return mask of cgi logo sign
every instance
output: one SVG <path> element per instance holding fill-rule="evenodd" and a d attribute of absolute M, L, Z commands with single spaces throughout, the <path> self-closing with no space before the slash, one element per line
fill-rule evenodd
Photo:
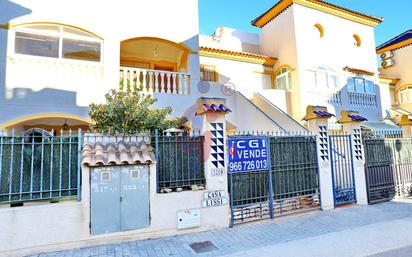
<path fill-rule="evenodd" d="M 236 172 L 258 170 L 263 170 L 267 169 L 268 165 L 267 141 L 265 137 L 252 137 L 248 138 L 228 138 L 229 152 L 229 172 Z"/>

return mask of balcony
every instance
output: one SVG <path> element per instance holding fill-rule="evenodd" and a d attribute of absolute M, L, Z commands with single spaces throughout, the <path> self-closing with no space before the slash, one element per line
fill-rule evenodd
<path fill-rule="evenodd" d="M 310 104 L 319 104 L 324 105 L 327 103 L 335 106 L 339 106 L 342 105 L 342 95 L 341 91 L 337 89 L 321 88 L 310 88 L 308 91 L 308 99 L 310 99 Z"/>
<path fill-rule="evenodd" d="M 156 93 L 176 95 L 189 95 L 189 83 L 190 77 L 187 73 L 147 69 L 126 67 L 120 67 L 120 78 L 119 87 L 122 89 L 140 90 L 145 93 L 149 94 Z"/>
<path fill-rule="evenodd" d="M 349 103 L 351 106 L 360 107 L 365 107 L 374 108 L 378 106 L 377 100 L 377 96 L 374 94 L 362 93 L 352 92 L 348 92 Z"/>

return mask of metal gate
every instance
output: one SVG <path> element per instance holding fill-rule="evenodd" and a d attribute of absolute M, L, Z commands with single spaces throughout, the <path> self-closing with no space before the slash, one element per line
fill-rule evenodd
<path fill-rule="evenodd" d="M 97 168 L 93 168 L 91 174 L 91 234 L 99 234 L 130 230 L 147 227 L 149 226 L 149 196 L 148 173 L 148 165 L 137 165 L 135 166 L 120 166 Z"/>
<path fill-rule="evenodd" d="M 332 176 L 334 203 L 335 207 L 356 202 L 356 192 L 354 174 L 353 160 L 352 151 L 352 144 L 351 135 L 341 134 L 335 134 L 333 135 L 329 135 L 330 160 L 331 164 Z"/>
<path fill-rule="evenodd" d="M 397 139 L 391 138 L 370 138 L 364 140 L 366 162 L 365 167 L 368 197 L 368 202 L 372 204 L 384 201 L 388 201 L 396 197 L 406 197 L 412 195 L 412 139 L 408 138 Z"/>
<path fill-rule="evenodd" d="M 231 215 L 231 226 L 253 221 L 272 218 L 315 210 L 320 208 L 320 201 L 318 164 L 316 148 L 316 137 L 309 135 L 303 135 L 301 136 L 269 136 L 268 141 L 270 146 L 268 147 L 269 161 L 269 170 L 239 172 L 229 173 L 229 184 Z"/>

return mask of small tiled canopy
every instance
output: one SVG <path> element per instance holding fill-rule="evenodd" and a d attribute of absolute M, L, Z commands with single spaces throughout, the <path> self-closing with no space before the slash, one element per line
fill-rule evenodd
<path fill-rule="evenodd" d="M 150 147 L 150 142 L 148 143 L 143 140 L 138 141 L 140 142 L 127 142 L 107 143 L 99 142 L 92 144 L 85 144 L 83 147 L 81 162 L 82 165 L 93 167 L 96 166 L 127 165 L 142 164 L 150 164 L 156 162 L 155 155 L 151 146 Z"/>
<path fill-rule="evenodd" d="M 358 122 L 362 122 L 367 121 L 367 119 L 359 114 L 359 112 L 354 111 L 350 111 L 342 110 L 341 112 L 341 116 L 339 120 L 337 121 L 340 123 Z"/>
<path fill-rule="evenodd" d="M 336 116 L 333 114 L 328 112 L 327 108 L 323 106 L 308 106 L 306 110 L 306 116 L 302 119 L 307 121 L 320 118 L 322 119 L 326 119 Z"/>
<path fill-rule="evenodd" d="M 223 104 L 221 104 L 218 106 L 215 104 L 207 105 L 209 104 L 203 104 L 203 107 L 204 111 L 213 112 L 231 112 L 230 108 Z"/>

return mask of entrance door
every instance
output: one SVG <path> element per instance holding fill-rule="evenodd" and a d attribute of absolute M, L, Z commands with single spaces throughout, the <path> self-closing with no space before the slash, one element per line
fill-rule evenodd
<path fill-rule="evenodd" d="M 100 234 L 131 230 L 149 226 L 149 197 L 148 174 L 148 165 L 137 165 L 135 166 L 118 166 L 98 168 L 93 168 L 91 172 L 91 234 Z"/>
<path fill-rule="evenodd" d="M 339 134 L 329 136 L 330 152 L 330 157 L 332 173 L 332 177 L 334 198 L 334 203 L 335 207 L 356 202 L 356 193 L 354 177 L 352 150 L 351 135 Z"/>

